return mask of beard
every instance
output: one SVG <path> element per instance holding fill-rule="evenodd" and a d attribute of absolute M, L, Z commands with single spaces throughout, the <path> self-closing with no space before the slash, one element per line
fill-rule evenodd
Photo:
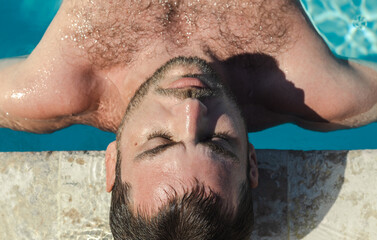
<path fill-rule="evenodd" d="M 124 124 L 131 116 L 133 111 L 135 111 L 148 93 L 150 91 L 154 89 L 157 94 L 177 98 L 182 100 L 189 98 L 202 99 L 212 97 L 217 97 L 223 95 L 230 99 L 234 106 L 239 110 L 238 104 L 236 104 L 236 98 L 227 86 L 225 86 L 213 69 L 205 60 L 195 57 L 181 57 L 183 56 L 171 59 L 162 66 L 138 88 L 128 105 L 121 124 L 118 131 L 117 135 L 120 134 Z M 178 67 L 178 66 L 189 67 L 193 66 L 198 68 L 201 74 L 187 74 L 180 77 L 190 77 L 197 78 L 206 84 L 209 87 L 199 88 L 191 87 L 193 88 L 175 89 L 165 89 L 157 87 L 158 85 L 172 69 Z"/>

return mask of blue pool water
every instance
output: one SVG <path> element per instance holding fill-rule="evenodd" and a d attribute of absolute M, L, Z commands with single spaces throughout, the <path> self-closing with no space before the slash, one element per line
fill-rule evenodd
<path fill-rule="evenodd" d="M 303 7 L 308 14 L 309 18 L 313 23 L 318 33 L 320 34 L 334 54 L 342 58 L 348 58 L 368 60 L 370 61 L 377 62 L 377 1 L 373 0 L 341 0 L 325 1 L 301 0 Z"/>
<path fill-rule="evenodd" d="M 310 14 L 309 18 L 316 23 L 316 28 L 334 53 L 339 57 L 361 59 L 377 62 L 377 0 L 346 0 L 320 1 L 302 0 L 304 9 Z M 0 58 L 5 58 L 29 54 L 39 41 L 48 25 L 54 16 L 60 4 L 60 0 L 20 0 L 16 1 L 0 0 Z M 377 148 L 377 122 L 357 129 L 336 131 L 329 133 L 321 133 L 305 130 L 293 125 L 288 124 L 268 129 L 264 131 L 248 134 L 256 148 L 285 149 L 300 149 L 304 150 L 315 149 L 360 149 Z M 14 131 L 7 129 L 0 129 L 0 151 L 30 151 L 53 150 L 101 150 L 106 149 L 108 143 L 115 139 L 114 134 L 103 132 L 97 129 L 87 126 L 76 125 L 54 133 L 41 135 Z"/>

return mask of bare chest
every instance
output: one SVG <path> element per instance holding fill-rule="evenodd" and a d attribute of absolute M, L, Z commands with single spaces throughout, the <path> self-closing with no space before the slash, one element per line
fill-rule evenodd
<path fill-rule="evenodd" d="M 133 0 L 129 1 L 121 0 L 105 1 L 91 0 L 77 3 L 68 11 L 71 22 L 69 29 L 71 35 L 70 39 L 76 42 L 77 46 L 85 52 L 94 64 L 103 67 L 130 63 L 146 48 L 158 43 L 163 44 L 167 51 L 174 52 L 184 47 L 189 47 L 201 50 L 210 49 L 220 57 L 223 58 L 247 52 L 262 52 L 273 56 L 283 49 L 289 43 L 290 23 L 290 13 L 296 8 L 289 0 L 275 1 L 271 0 L 259 1 L 250 1 L 236 0 L 232 1 L 214 0 L 203 1 L 197 0 Z"/>

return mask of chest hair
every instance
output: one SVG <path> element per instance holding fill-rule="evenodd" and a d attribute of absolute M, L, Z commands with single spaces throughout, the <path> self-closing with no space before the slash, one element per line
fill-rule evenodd
<path fill-rule="evenodd" d="M 262 52 L 273 56 L 284 50 L 290 41 L 290 33 L 292 29 L 290 25 L 290 16 L 295 9 L 295 5 L 288 0 L 250 0 L 246 1 L 240 0 L 225 1 L 221 0 L 122 0 L 103 1 L 99 0 L 83 0 L 74 3 L 68 11 L 70 22 L 68 29 L 70 40 L 75 42 L 78 48 L 83 49 L 92 63 L 97 66 L 108 67 L 132 62 L 140 51 L 144 48 L 157 42 L 164 42 L 168 51 L 172 51 L 187 46 L 199 46 L 203 48 L 218 49 L 214 51 L 221 57 L 226 57 L 247 52 Z"/>

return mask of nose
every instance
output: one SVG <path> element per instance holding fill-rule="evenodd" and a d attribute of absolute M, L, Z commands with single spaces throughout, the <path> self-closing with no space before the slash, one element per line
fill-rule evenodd
<path fill-rule="evenodd" d="M 202 132 L 206 130 L 206 127 L 208 123 L 207 114 L 207 108 L 202 102 L 197 99 L 188 98 L 177 104 L 173 106 L 172 110 L 174 117 L 176 126 L 181 134 L 185 134 L 182 137 L 188 138 L 196 141 Z"/>

